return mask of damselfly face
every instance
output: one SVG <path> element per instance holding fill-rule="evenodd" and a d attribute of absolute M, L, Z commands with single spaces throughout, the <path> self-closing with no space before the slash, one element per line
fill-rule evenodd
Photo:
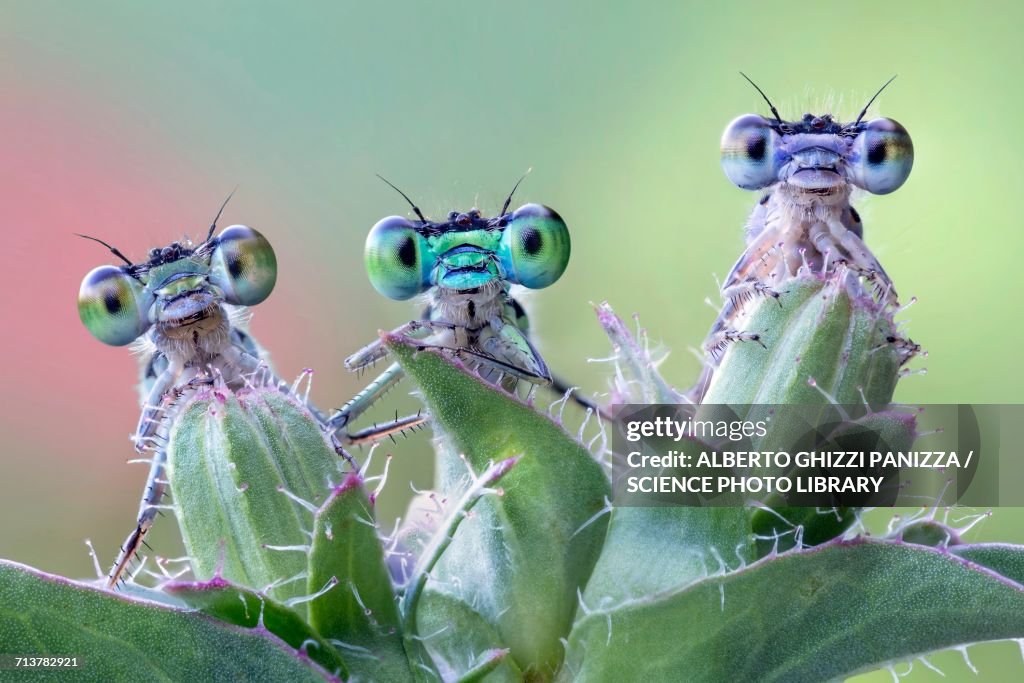
<path fill-rule="evenodd" d="M 257 230 L 241 225 L 233 225 L 194 248 L 189 241 L 151 250 L 146 263 L 118 266 L 105 265 L 94 269 L 84 279 L 79 290 L 78 307 L 81 320 L 92 335 L 106 344 L 120 346 L 133 342 L 152 328 L 160 336 L 173 339 L 206 335 L 221 324 L 221 303 L 252 307 L 267 298 L 275 285 L 277 272 L 276 256 L 269 242 Z"/>
<path fill-rule="evenodd" d="M 755 114 L 746 114 L 732 121 L 723 134 L 721 142 L 722 167 L 730 181 L 743 189 L 758 190 L 780 183 L 814 194 L 828 195 L 840 192 L 848 183 L 874 194 L 887 194 L 899 188 L 908 177 L 913 163 L 913 147 L 909 134 L 897 121 L 885 118 L 841 124 L 828 115 L 816 116 L 808 113 L 797 122 L 773 121 Z"/>
<path fill-rule="evenodd" d="M 570 254 L 570 240 L 566 224 L 555 211 L 537 204 L 526 204 L 512 213 L 485 219 L 476 209 L 463 213 L 452 211 L 445 222 L 413 221 L 396 215 L 380 220 L 371 230 L 366 241 L 365 262 L 370 281 L 381 294 L 396 300 L 405 300 L 436 287 L 457 294 L 469 294 L 496 282 L 519 284 L 532 289 L 544 288 L 558 280 L 567 266 Z"/>

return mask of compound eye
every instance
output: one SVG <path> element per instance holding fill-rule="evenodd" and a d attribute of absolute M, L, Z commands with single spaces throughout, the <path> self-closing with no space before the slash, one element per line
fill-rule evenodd
<path fill-rule="evenodd" d="M 216 245 L 211 256 L 210 281 L 224 292 L 226 302 L 234 305 L 251 306 L 261 303 L 268 297 L 276 284 L 277 272 L 276 255 L 268 240 L 256 230 L 244 225 L 233 225 L 224 229 L 216 238 Z"/>
<path fill-rule="evenodd" d="M 122 346 L 133 342 L 149 328 L 148 311 L 151 304 L 141 283 L 118 267 L 108 265 L 93 269 L 82 281 L 78 297 L 78 308 L 81 321 L 92 335 L 101 342 L 114 346 Z"/>
<path fill-rule="evenodd" d="M 779 167 L 776 152 L 779 137 L 769 120 L 757 115 L 749 114 L 737 118 L 728 125 L 721 138 L 721 162 L 723 170 L 730 181 L 737 186 L 743 189 L 753 190 L 765 188 L 777 182 Z"/>
<path fill-rule="evenodd" d="M 569 232 L 566 223 L 553 209 L 537 204 L 526 204 L 513 213 L 503 234 L 499 248 L 500 261 L 509 280 L 532 289 L 544 288 L 556 282 L 566 269 L 570 257 L 571 247 Z"/>
<path fill-rule="evenodd" d="M 372 285 L 377 291 L 393 300 L 404 300 L 426 291 L 431 286 L 430 276 L 435 260 L 426 239 L 416 231 L 416 224 L 403 217 L 391 216 L 381 220 L 372 228 L 367 238 L 364 255 L 365 266 Z"/>
<path fill-rule="evenodd" d="M 913 145 L 909 134 L 902 125 L 892 119 L 880 118 L 868 122 L 854 143 L 853 183 L 874 194 L 885 194 L 895 191 L 907 180 L 913 164 Z"/>

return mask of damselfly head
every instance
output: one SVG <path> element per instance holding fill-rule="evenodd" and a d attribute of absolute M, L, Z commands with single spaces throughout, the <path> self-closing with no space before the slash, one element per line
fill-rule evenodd
<path fill-rule="evenodd" d="M 379 221 L 371 230 L 366 240 L 365 263 L 371 283 L 382 294 L 397 301 L 407 299 L 436 287 L 468 293 L 496 281 L 518 284 L 534 289 L 546 287 L 558 280 L 567 266 L 570 254 L 570 240 L 567 225 L 554 210 L 537 204 L 526 204 L 513 212 L 486 219 L 475 209 L 465 212 L 450 212 L 445 222 L 415 221 L 399 216 L 392 216 Z"/>
<path fill-rule="evenodd" d="M 270 243 L 256 230 L 242 225 L 232 225 L 195 247 L 190 241 L 172 243 L 166 247 L 152 249 L 145 263 L 133 264 L 119 252 L 105 244 L 127 264 L 118 266 L 103 265 L 88 273 L 80 286 L 78 305 L 81 320 L 92 335 L 105 344 L 120 346 L 133 342 L 155 324 L 167 327 L 187 327 L 201 324 L 223 303 L 246 306 L 256 305 L 268 297 L 275 285 L 277 270 L 276 257 Z"/>
<path fill-rule="evenodd" d="M 899 188 L 909 176 L 913 162 L 913 145 L 908 132 L 896 121 L 886 118 L 863 121 L 867 106 L 853 123 L 840 123 L 830 115 L 805 114 L 799 121 L 784 121 L 769 101 L 775 119 L 770 119 L 754 114 L 740 116 L 728 125 L 721 139 L 721 157 L 723 169 L 730 181 L 744 189 L 763 189 L 779 183 L 815 194 L 833 194 L 849 184 L 876 194 L 887 194 Z"/>

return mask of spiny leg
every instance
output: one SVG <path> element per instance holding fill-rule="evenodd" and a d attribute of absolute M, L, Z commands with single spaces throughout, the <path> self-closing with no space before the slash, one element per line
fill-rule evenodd
<path fill-rule="evenodd" d="M 922 349 L 921 345 L 916 343 L 908 337 L 906 338 L 894 335 L 886 336 L 886 340 L 872 349 L 872 353 L 882 348 L 889 347 L 895 348 L 902 357 L 900 365 L 904 365 L 912 359 L 922 353 Z M 923 355 L 927 355 L 926 351 Z"/>
<path fill-rule="evenodd" d="M 734 287 L 749 282 L 769 282 L 783 280 L 788 273 L 788 266 L 786 262 L 786 238 L 778 229 L 766 228 L 749 242 L 723 282 L 722 287 L 723 297 L 728 298 L 728 292 Z M 764 284 L 766 288 L 771 286 Z"/>
<path fill-rule="evenodd" d="M 692 404 L 699 404 L 703 402 L 704 397 L 718 367 L 725 350 L 731 341 L 727 337 L 734 336 L 723 328 L 712 332 L 705 341 L 703 348 L 704 354 L 704 359 L 698 379 L 690 388 L 683 393 L 684 402 Z M 761 343 L 759 338 L 756 342 Z"/>
<path fill-rule="evenodd" d="M 779 293 L 756 280 L 750 280 L 724 288 L 722 292 L 725 302 L 704 344 L 704 350 L 708 363 L 697 386 L 705 385 L 711 376 L 709 366 L 717 366 L 729 344 L 740 341 L 752 341 L 766 348 L 759 333 L 738 331 L 730 326 L 742 312 L 743 306 L 757 296 L 772 297 L 781 304 Z"/>
<path fill-rule="evenodd" d="M 400 417 L 396 415 L 395 419 L 351 433 L 344 428 L 365 412 L 404 377 L 404 371 L 398 363 L 393 363 L 364 389 L 349 401 L 326 421 L 327 429 L 334 439 L 344 445 L 363 445 L 390 438 L 394 441 L 394 436 L 416 428 L 426 423 L 427 419 L 422 413 Z"/>
<path fill-rule="evenodd" d="M 705 343 L 705 351 L 712 363 L 717 365 L 729 344 L 736 342 L 750 341 L 755 342 L 763 348 L 768 349 L 763 342 L 759 333 L 742 332 L 726 328 L 722 328 L 712 333 Z"/>
<path fill-rule="evenodd" d="M 157 379 L 145 403 L 135 437 L 136 449 L 140 452 L 149 451 L 153 452 L 151 467 L 139 508 L 136 526 L 126 539 L 108 577 L 107 588 L 113 588 L 121 580 L 130 562 L 137 556 L 154 521 L 167 488 L 165 468 L 167 458 L 165 413 L 188 392 L 194 390 L 199 386 L 209 383 L 209 378 L 193 376 L 183 384 L 176 384 L 186 372 L 182 367 L 172 365 Z"/>
<path fill-rule="evenodd" d="M 789 272 L 786 256 L 785 241 L 778 229 L 764 228 L 752 238 L 724 281 L 720 292 L 724 302 L 704 344 L 705 354 L 712 365 L 716 365 L 728 344 L 737 341 L 755 341 L 760 343 L 760 334 L 737 331 L 733 326 L 747 304 L 759 297 L 775 299 L 781 307 L 781 293 L 771 286 L 770 282 L 787 276 Z M 708 378 L 703 376 L 702 383 Z"/>
<path fill-rule="evenodd" d="M 723 309 L 722 314 L 728 312 L 732 314 L 741 312 L 746 305 L 759 297 L 772 298 L 781 306 L 781 293 L 757 279 L 750 279 L 725 288 L 721 292 L 721 296 L 726 300 L 727 304 Z"/>
<path fill-rule="evenodd" d="M 563 396 L 571 390 L 570 398 L 583 408 L 599 414 L 601 419 L 612 421 L 612 417 L 593 401 L 581 396 L 567 383 L 551 376 L 546 367 L 542 368 L 546 374 L 541 375 L 517 365 L 474 350 L 436 346 L 425 346 L 420 349 L 434 349 L 464 360 L 468 358 L 475 362 L 482 378 L 492 384 L 500 385 L 505 376 L 509 375 L 519 380 L 524 380 L 538 386 L 548 386 L 554 391 Z M 504 387 L 511 393 L 515 393 L 513 388 Z M 492 379 L 496 373 L 496 378 Z"/>
<path fill-rule="evenodd" d="M 394 419 L 382 424 L 376 423 L 372 426 L 352 433 L 343 432 L 341 438 L 347 444 L 361 446 L 389 438 L 393 441 L 396 434 L 402 434 L 408 431 L 412 431 L 426 423 L 427 418 L 420 412 L 400 418 L 396 415 Z"/>
<path fill-rule="evenodd" d="M 342 443 L 359 445 L 390 437 L 407 429 L 415 428 L 426 421 L 425 417 L 418 414 L 396 419 L 392 421 L 350 434 L 345 431 L 346 426 L 361 415 L 404 377 L 404 371 L 398 363 L 393 363 L 327 421 L 328 428 Z"/>
<path fill-rule="evenodd" d="M 352 433 L 342 430 L 350 423 L 364 413 L 382 396 L 404 377 L 404 372 L 397 363 L 393 363 L 364 389 L 327 420 L 328 429 L 343 443 L 360 445 L 388 438 L 394 439 L 394 435 L 420 426 L 426 422 L 426 417 L 419 413 L 400 418 L 396 416 L 394 420 Z M 425 337 L 428 333 L 442 331 L 455 332 L 460 326 L 445 321 L 413 320 L 394 329 L 390 334 L 405 336 L 415 339 Z M 351 370 L 359 370 L 387 356 L 387 349 L 379 338 L 345 359 L 345 366 Z"/>
<path fill-rule="evenodd" d="M 853 232 L 837 221 L 829 221 L 827 229 L 820 224 L 813 226 L 809 232 L 809 237 L 815 248 L 823 254 L 830 254 L 834 264 L 842 264 L 875 286 L 875 296 L 887 303 L 896 303 L 898 298 L 891 280 L 865 243 Z"/>
<path fill-rule="evenodd" d="M 107 588 L 114 588 L 122 578 L 130 563 L 137 556 L 145 542 L 145 537 L 148 533 L 159 510 L 156 506 L 162 499 L 165 493 L 166 485 L 160 477 L 166 462 L 166 449 L 162 447 L 155 450 L 147 485 L 140 506 L 136 528 L 130 533 L 120 548 L 119 554 L 111 570 L 107 583 Z"/>
<path fill-rule="evenodd" d="M 175 387 L 186 371 L 182 365 L 173 364 L 168 366 L 156 379 L 142 406 L 142 410 L 133 439 L 136 450 L 141 452 L 150 445 L 149 441 L 156 433 L 164 418 L 164 414 L 173 404 L 176 399 L 174 392 Z"/>
<path fill-rule="evenodd" d="M 345 368 L 350 371 L 359 371 L 374 364 L 388 355 L 387 349 L 383 344 L 382 340 L 377 339 L 362 348 L 353 354 L 344 359 L 344 364 Z"/>
<path fill-rule="evenodd" d="M 386 357 L 388 352 L 381 339 L 376 339 L 345 359 L 344 364 L 347 369 L 351 371 L 360 370 Z M 431 331 L 445 330 L 452 331 L 459 327 L 452 323 L 417 320 L 413 320 L 392 330 L 390 334 L 417 338 L 421 338 Z"/>

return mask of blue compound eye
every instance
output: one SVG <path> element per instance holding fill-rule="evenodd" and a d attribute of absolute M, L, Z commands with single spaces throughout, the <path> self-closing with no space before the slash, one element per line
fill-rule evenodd
<path fill-rule="evenodd" d="M 723 170 L 730 181 L 742 189 L 755 190 L 770 186 L 778 180 L 777 158 L 775 153 L 778 142 L 778 135 L 768 120 L 758 115 L 749 114 L 740 117 L 731 122 L 724 132 L 721 141 L 721 162 Z"/>
<path fill-rule="evenodd" d="M 532 289 L 544 288 L 556 282 L 566 269 L 570 257 L 571 245 L 567 225 L 553 209 L 537 204 L 527 204 L 515 211 L 504 231 L 499 248 L 499 257 L 507 278 L 511 281 Z"/>
<path fill-rule="evenodd" d="M 415 229 L 418 225 L 401 216 L 392 216 L 380 220 L 371 230 L 366 241 L 364 256 L 365 267 L 372 285 L 377 291 L 393 300 L 406 300 L 430 288 L 430 274 L 436 260 L 425 238 Z"/>
<path fill-rule="evenodd" d="M 913 164 L 913 145 L 909 134 L 904 127 L 892 119 L 880 118 L 868 122 L 854 143 L 853 183 L 874 194 L 885 194 L 895 191 L 907 180 Z"/>
<path fill-rule="evenodd" d="M 211 258 L 211 281 L 224 291 L 226 302 L 236 305 L 252 306 L 260 303 L 268 297 L 276 284 L 277 264 L 275 253 L 269 242 L 258 231 L 243 225 L 233 225 L 224 229 L 217 238 L 217 244 Z"/>

